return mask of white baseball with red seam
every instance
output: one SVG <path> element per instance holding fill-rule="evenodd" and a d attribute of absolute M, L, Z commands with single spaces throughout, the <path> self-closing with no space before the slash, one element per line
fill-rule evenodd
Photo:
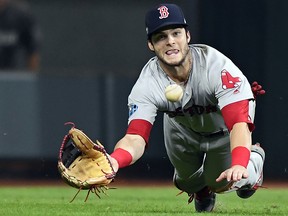
<path fill-rule="evenodd" d="M 168 85 L 165 90 L 165 95 L 168 100 L 172 102 L 176 102 L 181 100 L 183 96 L 183 89 L 180 85 L 176 84 L 170 84 L 172 85 Z"/>

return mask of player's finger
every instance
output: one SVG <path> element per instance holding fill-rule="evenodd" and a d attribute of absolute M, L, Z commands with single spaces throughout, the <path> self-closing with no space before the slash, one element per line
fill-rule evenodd
<path fill-rule="evenodd" d="M 256 88 L 257 92 L 258 91 L 262 89 L 262 86 L 261 85 L 257 85 Z"/>
<path fill-rule="evenodd" d="M 226 177 L 226 173 L 224 172 L 222 172 L 216 180 L 216 182 L 219 182 L 225 179 Z"/>
<path fill-rule="evenodd" d="M 242 172 L 233 172 L 232 177 L 231 175 L 232 179 L 230 180 L 234 181 L 238 181 L 241 180 L 243 175 Z"/>
<path fill-rule="evenodd" d="M 252 88 L 253 86 L 257 86 L 258 84 L 257 80 L 256 82 L 255 80 L 252 84 Z"/>
<path fill-rule="evenodd" d="M 259 93 L 261 95 L 265 94 L 266 93 L 265 90 L 260 90 Z"/>
<path fill-rule="evenodd" d="M 248 171 L 247 171 L 243 173 L 242 178 L 248 178 L 249 176 L 249 175 Z"/>
<path fill-rule="evenodd" d="M 227 171 L 226 174 L 226 178 L 229 183 L 232 179 L 232 172 L 231 171 Z"/>

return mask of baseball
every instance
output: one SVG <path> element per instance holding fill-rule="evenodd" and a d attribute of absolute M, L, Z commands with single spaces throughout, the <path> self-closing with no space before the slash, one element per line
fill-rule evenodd
<path fill-rule="evenodd" d="M 165 95 L 168 100 L 172 102 L 176 102 L 181 100 L 183 96 L 183 90 L 181 86 L 177 84 L 172 84 L 168 86 L 167 86 L 165 90 Z"/>

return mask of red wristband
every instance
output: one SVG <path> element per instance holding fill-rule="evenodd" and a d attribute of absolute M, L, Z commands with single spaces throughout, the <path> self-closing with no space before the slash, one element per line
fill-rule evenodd
<path fill-rule="evenodd" d="M 121 148 L 117 148 L 110 156 L 114 158 L 118 162 L 119 168 L 123 168 L 124 167 L 129 166 L 132 161 L 132 155 L 127 151 Z"/>
<path fill-rule="evenodd" d="M 250 152 L 247 148 L 242 146 L 238 146 L 233 149 L 231 153 L 232 157 L 232 162 L 231 166 L 238 165 L 240 165 L 246 168 L 249 162 L 250 156 Z"/>

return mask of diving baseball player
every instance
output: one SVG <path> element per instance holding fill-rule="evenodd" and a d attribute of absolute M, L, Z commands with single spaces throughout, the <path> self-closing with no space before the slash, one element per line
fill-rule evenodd
<path fill-rule="evenodd" d="M 265 155 L 264 150 L 258 145 L 252 145 L 251 133 L 254 129 L 255 100 L 249 82 L 240 70 L 231 60 L 215 49 L 207 45 L 201 44 L 190 44 L 191 36 L 187 28 L 187 24 L 181 9 L 176 4 L 161 4 L 149 11 L 146 15 L 146 27 L 149 49 L 155 53 L 155 57 L 151 58 L 144 67 L 128 98 L 129 116 L 127 134 L 116 144 L 114 152 L 110 155 L 115 172 L 120 168 L 131 165 L 142 156 L 149 142 L 149 136 L 157 113 L 164 113 L 164 123 L 163 121 L 165 146 L 170 160 L 175 169 L 173 181 L 176 187 L 188 194 L 189 202 L 194 201 L 196 212 L 212 211 L 215 204 L 216 193 L 236 191 L 239 197 L 244 198 L 250 197 L 262 183 L 263 177 L 262 172 Z"/>

